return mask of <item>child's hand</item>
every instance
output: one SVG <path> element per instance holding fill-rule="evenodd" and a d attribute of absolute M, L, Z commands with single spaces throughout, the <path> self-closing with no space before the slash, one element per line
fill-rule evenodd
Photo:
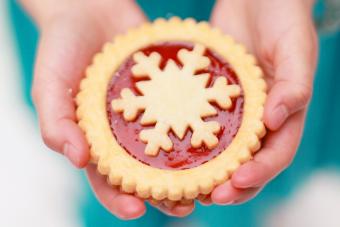
<path fill-rule="evenodd" d="M 238 0 L 219 0 L 214 10 L 211 21 L 213 25 L 221 28 L 226 33 L 231 35 L 238 41 L 245 44 L 250 51 L 255 54 L 264 71 L 269 87 L 269 95 L 265 106 L 264 121 L 269 131 L 260 152 L 255 156 L 253 160 L 245 164 L 234 173 L 230 181 L 217 187 L 211 194 L 211 201 L 204 201 L 205 203 L 234 204 L 245 202 L 253 197 L 274 177 L 287 167 L 293 159 L 300 141 L 305 118 L 306 107 L 311 97 L 313 78 L 316 63 L 317 49 L 317 40 L 311 16 L 313 0 L 258 0 L 254 1 Z"/>
<path fill-rule="evenodd" d="M 144 201 L 131 195 L 123 194 L 106 183 L 105 177 L 96 174 L 95 166 L 87 165 L 90 157 L 88 144 L 83 133 L 76 123 L 75 106 L 74 99 L 81 79 L 87 66 L 91 63 L 93 55 L 100 50 L 104 42 L 111 40 L 114 35 L 125 31 L 130 27 L 135 26 L 145 21 L 144 15 L 133 1 L 113 1 L 109 0 L 91 1 L 48 0 L 44 1 L 34 0 L 22 0 L 22 2 L 37 22 L 41 30 L 41 35 L 36 63 L 34 81 L 32 94 L 38 114 L 43 140 L 50 148 L 63 154 L 76 166 L 80 168 L 87 166 L 88 178 L 99 201 L 112 213 L 120 218 L 129 219 L 136 218 L 144 214 L 146 208 Z M 158 207 L 162 211 L 171 215 L 182 216 L 191 212 L 194 206 L 178 206 L 170 210 Z"/>
<path fill-rule="evenodd" d="M 315 63 L 316 49 L 315 35 L 309 15 L 310 6 L 302 1 L 256 1 L 257 4 L 242 5 L 243 0 L 220 0 L 214 12 L 213 23 L 243 42 L 256 54 L 265 68 L 266 74 L 273 83 L 265 111 L 266 126 L 273 130 L 278 129 L 288 115 L 295 113 L 277 132 L 270 132 L 263 150 L 250 162 L 239 169 L 234 175 L 231 181 L 218 187 L 212 194 L 212 200 L 217 203 L 241 202 L 250 198 L 269 180 L 288 165 L 294 154 L 300 139 L 304 116 L 304 108 L 309 99 Z M 42 134 L 45 142 L 49 147 L 67 156 L 76 167 L 85 167 L 89 160 L 89 149 L 83 133 L 75 122 L 75 107 L 73 99 L 85 69 L 91 62 L 93 54 L 100 50 L 104 42 L 110 40 L 115 34 L 123 31 L 144 21 L 144 16 L 138 7 L 131 1 L 116 1 L 104 0 L 99 2 L 87 1 L 82 2 L 62 0 L 63 1 L 48 0 L 43 2 L 36 0 L 22 0 L 41 28 L 41 38 L 36 65 L 33 92 L 34 101 L 38 111 Z M 122 218 L 136 218 L 145 212 L 144 202 L 134 196 L 122 194 L 108 185 L 103 177 L 96 174 L 94 166 L 87 166 L 88 176 L 98 198 L 104 206 L 114 214 Z M 170 215 L 182 216 L 192 212 L 193 206 L 180 206 L 170 210 L 158 207 Z M 277 104 L 284 104 L 283 108 L 276 109 Z"/>

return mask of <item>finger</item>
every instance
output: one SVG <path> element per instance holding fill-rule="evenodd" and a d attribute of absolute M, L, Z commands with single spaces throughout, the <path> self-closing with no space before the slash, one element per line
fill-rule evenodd
<path fill-rule="evenodd" d="M 213 203 L 211 199 L 211 194 L 209 194 L 209 196 L 201 198 L 198 198 L 198 202 L 199 201 L 201 205 L 205 206 L 209 206 Z"/>
<path fill-rule="evenodd" d="M 124 194 L 120 193 L 119 190 L 108 184 L 105 177 L 97 173 L 95 165 L 90 165 L 86 168 L 87 172 L 87 175 L 91 184 L 93 190 L 97 198 L 109 212 L 122 219 L 128 220 L 129 219 L 135 219 L 142 216 L 145 213 L 146 209 L 144 202 L 140 199 L 132 195 Z"/>
<path fill-rule="evenodd" d="M 264 144 L 264 147 L 255 155 L 254 160 L 248 162 L 243 165 L 232 175 L 231 182 L 232 185 L 237 188 L 244 188 L 259 187 L 264 185 L 278 174 L 290 164 L 294 157 L 301 138 L 305 115 L 305 111 L 301 111 L 291 116 L 279 131 L 269 134 Z"/>
<path fill-rule="evenodd" d="M 89 149 L 84 135 L 76 123 L 75 106 L 73 99 L 77 91 L 79 82 L 87 65 L 91 62 L 92 54 L 98 50 L 102 43 L 98 38 L 90 35 L 84 37 L 84 33 L 87 32 L 88 27 L 81 24 L 72 25 L 69 20 L 62 20 L 53 24 L 49 27 L 43 30 L 38 52 L 32 93 L 34 102 L 38 113 L 42 136 L 46 145 L 55 150 L 65 154 L 72 162 L 76 167 L 82 167 L 86 165 L 89 159 Z"/>
<path fill-rule="evenodd" d="M 311 97 L 313 84 L 312 83 L 315 69 L 317 52 L 317 47 L 314 29 L 310 26 L 300 26 L 284 35 L 276 46 L 274 54 L 274 83 L 269 93 L 265 107 L 264 120 L 267 127 L 272 130 L 277 130 L 289 116 L 306 107 L 308 104 Z"/>
<path fill-rule="evenodd" d="M 228 181 L 216 187 L 213 191 L 211 197 L 212 202 L 213 202 L 220 205 L 233 205 L 242 203 L 249 200 L 255 196 L 260 190 L 260 188 L 259 187 L 253 188 L 240 189 L 233 186 L 230 181 Z"/>
<path fill-rule="evenodd" d="M 242 192 L 242 189 L 238 189 L 232 186 L 229 180 L 223 184 L 216 187 L 211 194 L 211 198 L 212 202 L 221 205 L 232 205 Z"/>
<path fill-rule="evenodd" d="M 244 189 L 244 193 L 236 200 L 235 199 L 234 205 L 239 205 L 247 202 L 251 200 L 257 196 L 261 191 L 263 187 L 259 187 L 257 188 L 252 188 Z"/>
<path fill-rule="evenodd" d="M 168 206 L 168 205 L 164 203 L 161 203 L 157 205 L 152 205 L 154 206 L 162 212 L 169 216 L 179 217 L 183 217 L 187 216 L 192 213 L 195 207 L 194 203 L 188 204 L 177 204 L 173 206 Z"/>

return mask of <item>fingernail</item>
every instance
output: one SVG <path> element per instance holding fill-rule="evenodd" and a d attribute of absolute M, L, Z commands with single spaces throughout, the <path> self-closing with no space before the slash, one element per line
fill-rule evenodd
<path fill-rule="evenodd" d="M 235 201 L 233 200 L 231 201 L 230 201 L 224 204 L 227 205 L 231 205 L 235 203 Z"/>
<path fill-rule="evenodd" d="M 72 162 L 73 166 L 74 164 L 77 168 L 79 165 L 80 160 L 78 156 L 79 156 L 79 152 L 77 148 L 70 143 L 65 143 L 63 149 L 63 151 L 64 155 Z"/>
<path fill-rule="evenodd" d="M 183 205 L 178 205 L 173 208 L 172 209 L 172 214 L 173 212 L 176 216 L 180 217 L 184 217 L 187 216 L 192 213 L 194 208 L 193 206 Z"/>
<path fill-rule="evenodd" d="M 216 204 L 220 205 L 230 205 L 234 204 L 235 201 L 233 200 L 231 201 L 218 203 Z"/>
<path fill-rule="evenodd" d="M 212 203 L 211 199 L 207 199 L 203 200 L 200 200 L 201 204 L 204 206 L 208 206 L 212 204 Z"/>
<path fill-rule="evenodd" d="M 282 105 L 280 105 L 274 109 L 273 114 L 275 120 L 274 127 L 276 129 L 277 129 L 285 122 L 289 115 L 288 111 L 286 107 L 287 106 L 280 104 Z"/>

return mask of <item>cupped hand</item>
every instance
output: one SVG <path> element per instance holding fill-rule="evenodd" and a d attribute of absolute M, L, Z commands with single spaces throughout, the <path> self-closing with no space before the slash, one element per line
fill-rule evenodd
<path fill-rule="evenodd" d="M 128 29 L 144 22 L 146 18 L 134 1 L 112 1 L 108 0 L 98 1 L 91 1 L 47 0 L 42 2 L 38 0 L 22 0 L 23 4 L 36 21 L 41 30 L 41 34 L 35 68 L 35 72 L 32 95 L 38 113 L 40 126 L 43 139 L 48 147 L 66 156 L 76 167 L 81 168 L 86 166 L 88 179 L 99 201 L 113 214 L 123 219 L 132 219 L 142 216 L 146 209 L 144 201 L 132 195 L 125 194 L 107 184 L 105 178 L 96 173 L 96 167 L 88 164 L 90 158 L 89 147 L 83 132 L 77 125 L 76 120 L 74 97 L 77 93 L 79 84 L 85 73 L 85 69 L 91 62 L 94 54 L 100 50 L 104 43 L 111 40 L 116 34 L 124 32 Z M 176 206 L 170 209 L 161 204 L 156 207 L 169 215 L 183 216 L 193 211 L 193 206 Z"/>
<path fill-rule="evenodd" d="M 243 165 L 234 173 L 229 181 L 217 187 L 211 194 L 211 200 L 204 201 L 205 204 L 215 203 L 220 204 L 236 204 L 245 202 L 253 197 L 273 178 L 290 165 L 295 155 L 298 146 L 300 142 L 304 124 L 306 108 L 311 97 L 313 84 L 313 77 L 316 65 L 317 51 L 317 40 L 311 14 L 313 4 L 313 0 L 257 0 L 253 1 L 241 0 L 219 0 L 214 8 L 211 20 L 212 25 L 220 28 L 226 33 L 234 37 L 236 41 L 245 44 L 248 50 L 255 55 L 264 72 L 268 87 L 268 95 L 264 112 L 264 123 L 269 130 L 265 138 L 261 149 L 252 160 Z"/>

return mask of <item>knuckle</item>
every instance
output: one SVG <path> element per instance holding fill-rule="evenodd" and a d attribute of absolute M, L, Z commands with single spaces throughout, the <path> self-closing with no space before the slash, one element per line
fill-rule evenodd
<path fill-rule="evenodd" d="M 293 163 L 295 155 L 295 152 L 293 152 L 289 154 L 288 153 L 285 159 L 284 158 L 283 167 L 282 171 L 283 170 L 287 169 L 292 163 Z"/>
<path fill-rule="evenodd" d="M 294 158 L 293 156 L 289 156 L 285 162 L 283 166 L 283 170 L 288 168 L 293 162 Z"/>
<path fill-rule="evenodd" d="M 43 128 L 42 127 L 41 132 L 42 139 L 45 145 L 50 148 L 54 150 L 56 149 L 55 145 L 56 139 L 55 133 L 47 128 Z"/>
<path fill-rule="evenodd" d="M 306 83 L 292 83 L 291 81 L 285 80 L 281 80 L 276 83 L 276 84 L 279 88 L 276 90 L 280 90 L 279 94 L 281 95 L 283 100 L 282 100 L 285 104 L 290 110 L 292 112 L 294 112 L 303 108 L 308 105 L 312 97 L 313 90 L 312 85 L 310 85 Z"/>
<path fill-rule="evenodd" d="M 304 85 L 300 85 L 300 87 L 297 93 L 297 99 L 299 103 L 297 104 L 300 106 L 306 106 L 310 102 L 312 95 L 312 88 L 309 87 Z"/>

